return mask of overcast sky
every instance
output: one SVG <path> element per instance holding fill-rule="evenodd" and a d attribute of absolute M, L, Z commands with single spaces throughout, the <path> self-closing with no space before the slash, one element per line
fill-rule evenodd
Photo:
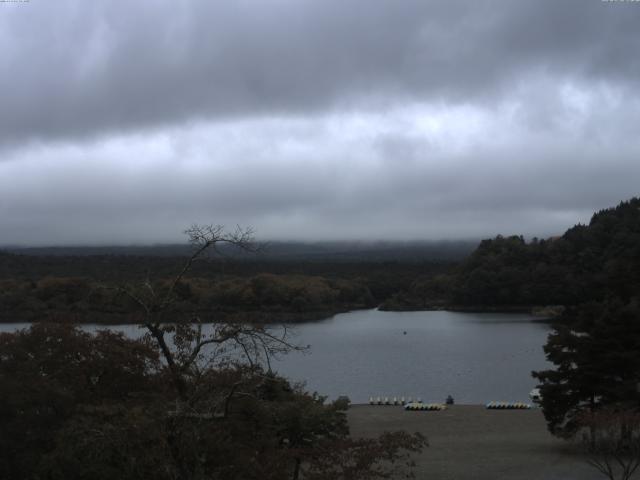
<path fill-rule="evenodd" d="M 498 234 L 555 235 L 578 222 L 587 222 L 592 212 L 640 194 L 640 2 L 585 0 L 456 1 L 368 0 L 90 1 L 34 0 L 0 4 L 0 244 L 42 245 L 159 243 L 183 240 L 181 232 L 193 222 L 253 226 L 261 239 L 429 239 L 490 237 Z"/>

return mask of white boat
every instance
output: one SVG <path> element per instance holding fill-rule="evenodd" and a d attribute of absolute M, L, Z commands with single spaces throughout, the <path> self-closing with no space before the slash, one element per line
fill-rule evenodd
<path fill-rule="evenodd" d="M 539 389 L 537 388 L 535 388 L 530 391 L 529 396 L 533 402 L 540 402 L 542 399 L 541 393 Z"/>

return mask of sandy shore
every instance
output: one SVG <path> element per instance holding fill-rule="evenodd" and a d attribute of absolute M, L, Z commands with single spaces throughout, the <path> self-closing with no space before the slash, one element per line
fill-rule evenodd
<path fill-rule="evenodd" d="M 554 438 L 547 431 L 541 410 L 488 410 L 481 406 L 457 405 L 441 412 L 405 411 L 402 407 L 355 405 L 350 408 L 348 415 L 352 435 L 358 437 L 375 436 L 385 431 L 404 430 L 411 432 L 419 431 L 427 437 L 430 445 L 416 459 L 416 478 L 434 480 L 496 480 L 500 479 L 571 480 L 595 480 L 604 478 L 595 469 L 587 464 L 582 456 L 568 443 Z"/>

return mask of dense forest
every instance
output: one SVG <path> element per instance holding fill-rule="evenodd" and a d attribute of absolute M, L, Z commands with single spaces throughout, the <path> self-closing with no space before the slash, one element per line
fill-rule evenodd
<path fill-rule="evenodd" d="M 588 225 L 576 225 L 557 238 L 525 240 L 522 236 L 500 236 L 482 241 L 470 255 L 463 257 L 467 243 L 440 244 L 428 248 L 414 245 L 395 247 L 396 257 L 392 257 L 390 248 L 359 252 L 355 246 L 338 250 L 328 248 L 274 245 L 274 254 L 214 257 L 199 261 L 180 285 L 181 302 L 176 305 L 176 312 L 196 312 L 205 320 L 222 320 L 240 317 L 254 321 L 303 321 L 353 309 L 379 307 L 390 310 L 443 308 L 469 310 L 529 310 L 533 307 L 553 305 L 570 306 L 603 299 L 612 294 L 628 300 L 640 289 L 640 199 L 634 198 L 615 207 L 596 212 Z M 118 294 L 119 285 L 148 279 L 160 286 L 174 273 L 184 259 L 185 247 L 150 247 L 145 256 L 144 249 L 108 251 L 104 249 L 37 249 L 0 252 L 0 321 L 40 320 L 44 319 L 103 322 L 128 322 L 129 300 Z M 417 256 L 410 262 L 406 256 L 408 250 Z"/>
<path fill-rule="evenodd" d="M 415 282 L 448 272 L 455 262 L 445 260 L 384 261 L 368 260 L 319 261 L 305 257 L 301 260 L 267 259 L 261 256 L 243 258 L 225 257 L 204 258 L 196 262 L 177 290 L 181 301 L 175 305 L 175 313 L 196 314 L 204 320 L 213 321 L 242 318 L 260 322 L 277 321 L 300 321 L 325 317 L 334 313 L 361 308 L 373 308 L 399 292 L 408 291 Z M 44 320 L 115 323 L 137 321 L 129 316 L 131 300 L 119 293 L 119 286 L 148 281 L 160 289 L 184 263 L 185 256 L 100 254 L 92 255 L 42 255 L 40 250 L 36 255 L 0 252 L 0 322 Z"/>
<path fill-rule="evenodd" d="M 449 272 L 413 282 L 408 290 L 397 294 L 384 305 L 389 309 L 441 307 L 478 309 L 493 308 L 504 309 L 545 305 L 573 306 L 589 301 L 599 301 L 613 294 L 627 301 L 640 291 L 640 199 L 634 198 L 615 207 L 596 212 L 588 225 L 576 225 L 557 238 L 525 240 L 522 236 L 498 236 L 494 239 L 484 240 L 472 254 Z"/>

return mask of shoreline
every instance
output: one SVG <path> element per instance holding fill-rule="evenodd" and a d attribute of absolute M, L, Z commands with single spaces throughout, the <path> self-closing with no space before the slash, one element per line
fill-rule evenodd
<path fill-rule="evenodd" d="M 494 305 L 484 306 L 446 305 L 434 305 L 419 307 L 386 308 L 382 305 L 377 308 L 382 311 L 397 312 L 441 311 L 457 312 L 464 313 L 515 313 L 528 314 L 536 318 L 536 321 L 548 321 L 550 322 L 559 317 L 566 307 L 559 305 L 540 306 L 542 305 L 524 305 L 526 306 L 514 305 L 498 306 Z"/>
<path fill-rule="evenodd" d="M 207 318 L 203 315 L 203 324 L 244 322 L 258 325 L 279 324 L 286 324 L 290 325 L 319 322 L 340 314 L 359 311 L 376 310 L 387 312 L 420 312 L 443 311 L 462 313 L 528 314 L 532 316 L 532 322 L 551 323 L 559 316 L 558 310 L 564 307 L 552 306 L 548 307 L 532 306 L 489 306 L 485 307 L 448 305 L 416 308 L 388 309 L 379 307 L 355 308 L 346 308 L 301 312 L 282 312 L 256 311 L 216 312 Z M 100 325 L 111 326 L 140 324 L 131 318 L 123 318 L 128 314 L 101 312 L 96 312 L 90 315 L 86 314 L 73 313 L 62 313 L 50 314 L 38 320 L 33 319 L 30 315 L 22 319 L 19 315 L 10 319 L 3 316 L 0 320 L 0 324 L 33 323 L 60 323 L 82 325 Z M 176 312 L 178 316 L 185 312 Z M 553 309 L 551 314 L 549 309 Z"/>

